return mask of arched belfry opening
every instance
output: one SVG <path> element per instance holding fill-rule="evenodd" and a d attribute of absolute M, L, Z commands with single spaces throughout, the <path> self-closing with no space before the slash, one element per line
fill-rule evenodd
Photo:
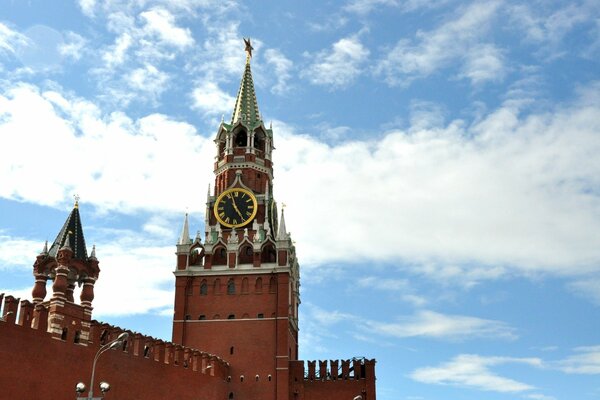
<path fill-rule="evenodd" d="M 247 130 L 241 129 L 237 131 L 236 130 L 234 137 L 234 147 L 246 147 L 248 143 L 248 135 L 246 131 Z"/>
<path fill-rule="evenodd" d="M 254 139 L 254 148 L 260 151 L 260 152 L 264 152 L 265 150 L 265 143 L 266 137 L 263 131 L 259 129 L 255 132 Z"/>

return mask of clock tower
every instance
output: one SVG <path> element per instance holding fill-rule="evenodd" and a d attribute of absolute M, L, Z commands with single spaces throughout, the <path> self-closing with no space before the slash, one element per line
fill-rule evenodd
<path fill-rule="evenodd" d="M 229 399 L 287 399 L 289 395 L 289 362 L 298 360 L 299 267 L 292 240 L 286 229 L 283 209 L 279 218 L 273 194 L 273 129 L 265 126 L 258 107 L 251 70 L 252 47 L 249 39 L 245 39 L 247 58 L 230 123 L 220 123 L 215 139 L 214 185 L 207 195 L 204 234 L 190 239 L 187 214 L 177 248 L 176 284 L 172 342 L 195 348 L 217 355 L 230 363 L 230 375 L 227 381 Z"/>

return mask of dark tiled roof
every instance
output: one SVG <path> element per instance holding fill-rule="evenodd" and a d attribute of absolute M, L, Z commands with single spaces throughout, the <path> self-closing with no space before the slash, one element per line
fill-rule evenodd
<path fill-rule="evenodd" d="M 68 246 L 73 250 L 73 259 L 87 261 L 88 259 L 87 251 L 78 207 L 77 202 L 74 207 L 52 245 L 48 253 L 52 257 L 56 257 L 58 250 L 64 246 L 68 237 L 69 240 Z"/>

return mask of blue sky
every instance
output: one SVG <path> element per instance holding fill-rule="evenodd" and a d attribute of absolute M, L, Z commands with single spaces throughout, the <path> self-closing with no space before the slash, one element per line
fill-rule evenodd
<path fill-rule="evenodd" d="M 95 318 L 163 338 L 170 338 L 173 291 L 174 247 L 186 210 L 191 214 L 191 229 L 203 231 L 206 191 L 213 178 L 214 136 L 222 115 L 229 119 L 245 61 L 241 36 L 252 37 L 255 49 L 252 65 L 260 111 L 275 131 L 275 197 L 286 206 L 286 223 L 296 243 L 301 269 L 300 337 L 302 359 L 377 358 L 379 400 L 504 399 L 600 399 L 600 61 L 600 5 L 593 1 L 465 1 L 439 0 L 259 1 L 239 3 L 232 0 L 3 1 L 0 9 L 0 291 L 27 297 L 33 284 L 31 265 L 46 240 L 53 240 L 72 207 L 74 194 L 81 195 L 81 212 L 88 248 L 95 243 L 102 270 L 94 299 Z"/>

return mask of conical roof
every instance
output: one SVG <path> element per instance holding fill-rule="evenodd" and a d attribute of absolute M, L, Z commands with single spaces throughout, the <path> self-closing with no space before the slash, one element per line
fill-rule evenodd
<path fill-rule="evenodd" d="M 256 97 L 253 81 L 250 63 L 252 56 L 252 47 L 250 43 L 250 39 L 244 39 L 246 46 L 247 55 L 245 69 L 237 96 L 233 114 L 232 115 L 231 124 L 241 121 L 246 126 L 252 127 L 258 124 L 261 120 Z"/>
<path fill-rule="evenodd" d="M 180 245 L 190 244 L 192 243 L 190 237 L 189 232 L 188 213 L 186 213 L 184 219 L 184 221 L 181 234 L 178 243 Z"/>
<path fill-rule="evenodd" d="M 277 240 L 285 240 L 289 238 L 286 228 L 284 213 L 284 209 L 282 207 L 281 213 L 281 217 L 279 223 L 279 229 L 277 235 Z"/>
<path fill-rule="evenodd" d="M 80 216 L 78 206 L 78 201 L 76 201 L 74 207 L 57 236 L 48 253 L 50 257 L 56 257 L 58 250 L 65 246 L 65 242 L 68 240 L 67 246 L 70 247 L 73 252 L 73 259 L 87 261 L 88 257 L 85 242 Z"/>

